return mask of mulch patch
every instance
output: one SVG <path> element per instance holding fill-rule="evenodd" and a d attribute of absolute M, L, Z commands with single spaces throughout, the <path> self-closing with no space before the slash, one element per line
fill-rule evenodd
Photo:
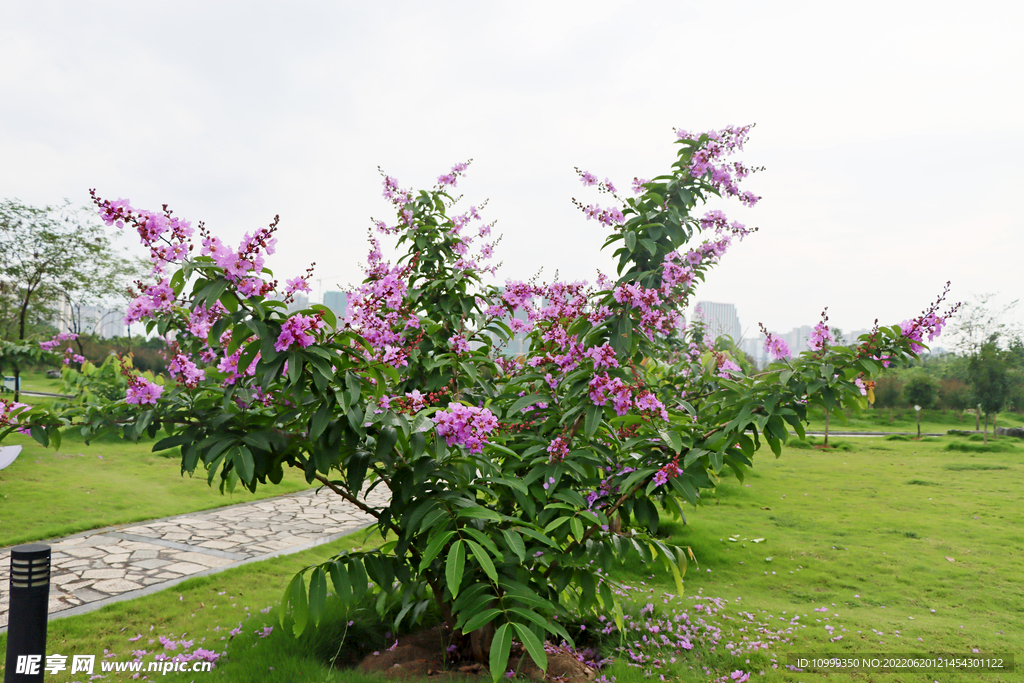
<path fill-rule="evenodd" d="M 366 656 L 355 668 L 368 673 L 377 673 L 390 680 L 403 681 L 427 680 L 432 681 L 460 681 L 478 683 L 492 679 L 486 666 L 470 661 L 450 661 L 445 650 L 451 639 L 440 626 L 399 637 L 396 645 L 388 649 Z M 573 656 L 564 652 L 549 653 L 547 675 L 540 671 L 526 654 L 514 648 L 508 666 L 525 678 L 540 683 L 587 683 L 595 678 L 596 671 L 580 662 Z"/>

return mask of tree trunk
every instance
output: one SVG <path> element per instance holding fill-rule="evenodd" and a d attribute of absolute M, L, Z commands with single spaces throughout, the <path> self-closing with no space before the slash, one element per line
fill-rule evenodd
<path fill-rule="evenodd" d="M 826 411 L 825 416 L 824 444 L 824 448 L 828 448 L 829 426 L 830 412 Z"/>
<path fill-rule="evenodd" d="M 474 660 L 485 666 L 489 665 L 490 648 L 495 631 L 495 627 L 493 622 L 474 631 L 470 635 L 471 649 Z"/>
<path fill-rule="evenodd" d="M 890 423 L 894 422 L 892 407 L 890 406 L 888 410 Z"/>
<path fill-rule="evenodd" d="M 993 413 L 992 422 L 993 434 L 993 438 L 994 440 L 997 436 L 996 429 L 996 421 L 998 413 Z"/>
<path fill-rule="evenodd" d="M 987 447 L 988 435 L 988 415 L 986 412 L 985 417 L 985 422 L 984 439 L 984 443 Z"/>
<path fill-rule="evenodd" d="M 24 341 L 26 334 L 26 328 L 27 310 L 35 287 L 31 281 L 26 286 L 24 298 L 21 303 L 19 314 L 19 341 Z M 20 398 L 20 367 L 16 362 L 14 365 L 14 379 L 15 383 L 14 392 L 14 401 L 18 402 Z"/>
<path fill-rule="evenodd" d="M 976 427 L 975 431 L 980 431 L 980 422 L 981 406 L 979 403 L 976 407 L 975 418 L 976 416 Z"/>

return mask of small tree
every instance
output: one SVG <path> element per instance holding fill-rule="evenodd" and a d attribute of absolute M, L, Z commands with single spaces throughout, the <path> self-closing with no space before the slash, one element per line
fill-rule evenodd
<path fill-rule="evenodd" d="M 914 357 L 941 328 L 938 300 L 916 319 L 876 329 L 855 347 L 834 346 L 823 320 L 811 350 L 792 358 L 783 341 L 769 337 L 765 344 L 775 360 L 763 373 L 751 374 L 698 333 L 680 330 L 682 313 L 695 285 L 729 248 L 730 241 L 753 232 L 719 212 L 694 213 L 710 196 L 732 196 L 751 206 L 759 199 L 736 185 L 752 169 L 725 159 L 744 145 L 747 127 L 693 135 L 678 131 L 676 164 L 664 176 L 634 181 L 635 197 L 622 198 L 610 183 L 581 171 L 581 182 L 615 198 L 612 207 L 578 204 L 586 216 L 604 226 L 617 264 L 617 280 L 600 277 L 596 285 L 510 281 L 502 289 L 481 283 L 493 244 L 475 206 L 458 212 L 450 192 L 467 166 L 458 163 L 433 189 L 414 192 L 385 176 L 384 193 L 395 209 L 395 224 L 376 224 L 405 250 L 396 264 L 384 262 L 374 236 L 364 285 L 350 297 L 351 314 L 340 321 L 323 305 L 289 314 L 286 299 L 308 286 L 306 276 L 286 281 L 283 301 L 270 298 L 280 286 L 264 268 L 264 254 L 273 251 L 277 222 L 246 237 L 236 250 L 203 230 L 202 249 L 191 250 L 192 227 L 169 212 L 139 211 L 124 201 L 95 200 L 106 221 L 135 228 L 152 252 L 155 281 L 128 307 L 128 316 L 161 335 L 176 332 L 168 369 L 174 384 L 160 385 L 125 368 L 124 400 L 95 400 L 58 415 L 39 407 L 26 413 L 39 442 L 58 441 L 61 428 L 74 421 L 91 434 L 116 427 L 128 438 L 165 431 L 155 450 L 181 447 L 183 473 L 202 468 L 227 491 L 239 483 L 250 489 L 280 481 L 288 466 L 374 517 L 384 545 L 350 552 L 301 571 L 288 586 L 281 622 L 299 633 L 322 616 L 330 580 L 334 598 L 353 605 L 375 584 L 379 610 L 395 607 L 396 623 L 420 620 L 433 605 L 448 628 L 457 655 L 487 662 L 496 681 L 505 673 L 513 638 L 545 669 L 544 638 L 572 640 L 563 624 L 583 614 L 608 615 L 625 627 L 610 568 L 620 561 L 660 562 L 681 589 L 689 549 L 668 545 L 656 535 L 664 513 L 684 517 L 684 505 L 695 505 L 726 476 L 744 477 L 763 442 L 778 458 L 791 428 L 803 437 L 808 409 L 861 405 L 864 381 L 888 363 Z M 520 360 L 507 358 L 501 347 L 518 332 L 530 341 Z M 387 503 L 370 503 L 367 489 L 386 488 Z"/>
<path fill-rule="evenodd" d="M 939 394 L 939 381 L 919 368 L 906 373 L 902 391 L 904 401 L 911 406 L 919 405 L 923 408 L 930 408 L 935 402 Z"/>
<path fill-rule="evenodd" d="M 943 407 L 957 411 L 960 421 L 963 421 L 963 411 L 970 405 L 971 397 L 971 388 L 964 382 L 955 378 L 940 379 L 939 400 Z"/>
<path fill-rule="evenodd" d="M 125 294 L 131 277 L 140 275 L 138 262 L 114 252 L 106 228 L 90 214 L 84 214 L 66 202 L 58 206 L 33 207 L 14 200 L 0 201 L 0 281 L 2 288 L 0 311 L 4 316 L 0 321 L 5 339 L 23 341 L 32 336 L 33 328 L 44 322 L 56 326 L 65 302 L 89 303 Z M 13 361 L 15 381 L 19 381 L 21 364 Z"/>
<path fill-rule="evenodd" d="M 1010 393 L 1010 385 L 1008 373 L 1008 364 L 1004 353 L 998 348 L 994 334 L 989 340 L 980 347 L 977 353 L 972 356 L 969 364 L 970 380 L 976 399 L 985 415 L 985 424 L 984 437 L 987 444 L 989 414 L 993 415 L 993 429 L 996 414 L 1001 410 Z"/>

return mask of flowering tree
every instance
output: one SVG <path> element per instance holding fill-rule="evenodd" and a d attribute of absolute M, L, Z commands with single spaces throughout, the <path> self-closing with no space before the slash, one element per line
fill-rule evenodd
<path fill-rule="evenodd" d="M 924 334 L 937 335 L 942 323 L 937 302 L 916 320 L 876 329 L 855 348 L 832 346 L 825 325 L 813 350 L 791 358 L 784 342 L 768 337 L 765 345 L 778 361 L 761 374 L 747 375 L 696 328 L 687 329 L 680 317 L 694 286 L 723 256 L 732 242 L 753 232 L 719 212 L 694 213 L 711 196 L 733 197 L 750 207 L 759 199 L 738 185 L 752 170 L 731 158 L 748 137 L 746 127 L 694 135 L 677 130 L 677 160 L 667 175 L 633 182 L 634 197 L 622 197 L 611 182 L 580 171 L 581 183 L 614 200 L 610 207 L 576 202 L 587 218 L 601 223 L 617 262 L 617 278 L 598 277 L 595 287 L 579 282 L 482 284 L 492 250 L 491 229 L 474 206 L 459 213 L 448 191 L 461 180 L 467 165 L 458 164 L 429 191 L 412 192 L 385 176 L 384 194 L 396 211 L 396 222 L 375 224 L 407 251 L 395 264 L 386 263 L 372 234 L 366 281 L 350 298 L 351 311 L 343 321 L 322 305 L 286 314 L 287 298 L 308 286 L 309 273 L 280 285 L 263 266 L 276 245 L 277 222 L 246 236 L 236 250 L 170 213 L 135 210 L 126 200 L 94 199 L 107 223 L 134 228 L 151 251 L 155 280 L 131 305 L 127 316 L 162 335 L 174 332 L 169 384 L 161 385 L 126 370 L 126 397 L 89 403 L 61 416 L 38 408 L 18 415 L 44 443 L 72 419 L 93 433 L 116 424 L 127 438 L 167 433 L 153 448 L 181 447 L 183 473 L 202 468 L 224 488 L 276 484 L 290 466 L 374 517 L 385 542 L 374 550 L 346 553 L 293 577 L 281 619 L 299 633 L 322 615 L 330 582 L 337 600 L 355 602 L 375 584 L 381 606 L 397 606 L 397 622 L 419 620 L 433 604 L 450 630 L 456 655 L 486 661 L 496 679 L 505 670 L 513 639 L 544 669 L 546 636 L 572 640 L 558 619 L 598 610 L 622 617 L 607 570 L 630 555 L 662 563 L 681 589 L 688 552 L 656 538 L 661 509 L 680 516 L 729 473 L 742 479 L 763 439 L 778 456 L 791 428 L 802 435 L 808 407 L 862 402 L 863 378 L 876 374 L 885 363 L 917 354 Z M 503 347 L 516 334 L 526 335 L 529 350 L 517 357 L 504 356 Z M 365 494 L 386 486 L 390 503 L 371 506 Z"/>

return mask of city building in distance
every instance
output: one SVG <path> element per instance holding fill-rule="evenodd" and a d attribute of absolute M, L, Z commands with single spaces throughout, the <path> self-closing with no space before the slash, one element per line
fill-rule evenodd
<path fill-rule="evenodd" d="M 326 291 L 323 296 L 323 305 L 329 309 L 340 319 L 344 317 L 347 309 L 347 293 L 342 291 Z"/>
<path fill-rule="evenodd" d="M 65 302 L 61 309 L 57 327 L 61 333 L 75 333 L 83 335 L 94 335 L 100 338 L 123 337 L 127 335 L 127 327 L 124 321 L 126 311 L 122 308 L 107 307 L 95 305 L 82 305 Z"/>
<path fill-rule="evenodd" d="M 735 305 L 730 303 L 720 303 L 700 301 L 695 305 L 694 320 L 703 322 L 709 335 L 716 339 L 727 334 L 734 342 L 739 343 L 742 336 L 742 330 Z"/>

